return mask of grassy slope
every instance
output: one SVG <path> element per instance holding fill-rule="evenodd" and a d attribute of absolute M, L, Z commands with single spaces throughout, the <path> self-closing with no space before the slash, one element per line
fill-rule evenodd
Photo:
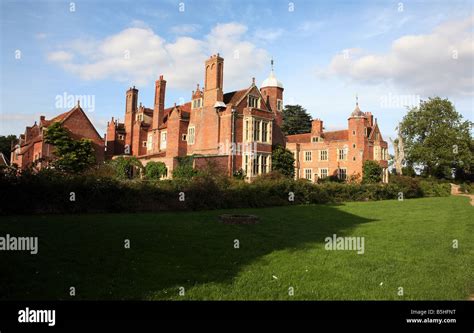
<path fill-rule="evenodd" d="M 76 286 L 77 292 L 75 299 L 466 299 L 474 290 L 474 213 L 466 197 L 449 197 L 391 201 L 349 203 L 337 206 L 321 205 L 232 210 L 240 213 L 247 212 L 259 215 L 263 221 L 257 225 L 223 225 L 215 218 L 223 211 L 187 212 L 183 213 L 16 217 L 0 217 L 0 236 L 40 236 L 39 255 L 0 251 L 0 299 L 70 299 L 68 294 L 69 286 Z M 359 255 L 352 251 L 324 251 L 324 238 L 335 233 L 339 236 L 365 236 L 365 254 Z M 177 289 L 181 286 L 186 287 L 186 295 L 179 298 Z M 124 239 L 131 239 L 131 249 L 124 249 Z M 404 289 L 404 297 L 397 296 L 397 289 L 401 285 Z M 288 296 L 289 286 L 295 287 L 295 297 Z M 453 239 L 460 241 L 458 250 L 452 248 Z M 240 249 L 234 249 L 234 239 L 240 240 Z"/>

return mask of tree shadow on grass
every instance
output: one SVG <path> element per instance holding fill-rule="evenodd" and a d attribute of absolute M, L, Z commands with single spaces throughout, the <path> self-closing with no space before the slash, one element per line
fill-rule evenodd
<path fill-rule="evenodd" d="M 335 205 L 311 205 L 217 211 L 161 213 L 157 214 L 116 214 L 2 217 L 0 221 L 0 235 L 8 233 L 13 236 L 39 236 L 39 254 L 33 255 L 24 253 L 1 251 L 0 260 L 4 268 L 0 278 L 0 299 L 31 300 L 72 299 L 168 299 L 176 297 L 180 286 L 189 289 L 211 283 L 231 283 L 244 267 L 269 254 L 281 250 L 297 251 L 316 244 L 323 244 L 325 238 L 335 234 L 342 236 L 360 224 L 374 221 L 345 212 Z M 254 225 L 226 225 L 218 221 L 218 215 L 225 213 L 248 213 L 258 215 L 262 221 Z M 70 296 L 71 287 L 75 288 L 75 297 Z M 235 250 L 235 240 L 239 241 L 240 248 Z M 128 240 L 131 248 L 125 248 Z"/>

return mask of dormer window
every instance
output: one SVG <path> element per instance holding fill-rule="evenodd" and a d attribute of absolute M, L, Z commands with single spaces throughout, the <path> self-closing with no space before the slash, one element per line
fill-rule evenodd
<path fill-rule="evenodd" d="M 312 142 L 314 143 L 321 142 L 323 141 L 321 137 L 312 137 Z"/>
<path fill-rule="evenodd" d="M 248 98 L 248 107 L 255 108 L 259 108 L 259 98 L 251 95 L 249 95 Z"/>

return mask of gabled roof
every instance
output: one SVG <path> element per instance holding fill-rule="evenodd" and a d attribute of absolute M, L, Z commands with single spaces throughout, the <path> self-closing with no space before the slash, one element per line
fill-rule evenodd
<path fill-rule="evenodd" d="M 161 129 L 167 128 L 167 122 L 171 114 L 175 108 L 181 112 L 181 116 L 185 119 L 189 119 L 191 111 L 191 102 L 188 102 L 181 105 L 178 105 L 164 109 L 163 124 L 158 128 Z"/>
<path fill-rule="evenodd" d="M 90 125 L 94 130 L 98 137 L 102 140 L 102 136 L 98 133 L 95 127 L 82 109 L 79 104 L 78 104 L 68 111 L 60 114 L 57 116 L 49 120 L 43 119 L 40 124 L 43 127 L 47 127 L 56 122 L 63 124 L 70 116 L 76 112 L 81 112 Z"/>
<path fill-rule="evenodd" d="M 45 120 L 47 119 L 41 121 L 40 125 L 44 127 L 48 127 L 50 125 L 55 122 L 58 122 L 63 123 L 65 119 L 66 119 L 74 112 L 77 107 L 77 104 L 75 107 L 68 111 L 60 114 L 57 116 L 49 120 Z"/>
<path fill-rule="evenodd" d="M 223 100 L 225 104 L 231 104 L 236 105 L 244 96 L 249 89 L 247 88 L 248 89 L 244 89 L 236 91 L 225 93 L 223 97 Z"/>
<path fill-rule="evenodd" d="M 370 133 L 368 135 L 368 139 L 370 140 L 374 140 L 374 136 L 376 132 L 378 132 L 380 136 L 379 135 L 379 140 L 382 141 L 383 141 L 379 128 L 377 123 L 376 123 L 371 127 L 369 127 Z"/>

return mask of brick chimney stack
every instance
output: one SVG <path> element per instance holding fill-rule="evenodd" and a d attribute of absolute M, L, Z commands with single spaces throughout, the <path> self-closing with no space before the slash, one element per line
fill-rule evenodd
<path fill-rule="evenodd" d="M 323 121 L 318 118 L 313 120 L 312 121 L 312 128 L 311 132 L 313 136 L 320 136 L 323 132 Z"/>
<path fill-rule="evenodd" d="M 153 129 L 157 129 L 163 124 L 165 104 L 166 81 L 163 77 L 163 75 L 160 75 L 159 80 L 156 80 L 155 85 L 155 91 L 154 108 L 152 126 Z"/>
<path fill-rule="evenodd" d="M 213 107 L 217 101 L 222 102 L 223 100 L 223 71 L 224 59 L 218 54 L 210 57 L 205 63 L 205 75 L 204 98 L 204 106 L 208 106 Z"/>

